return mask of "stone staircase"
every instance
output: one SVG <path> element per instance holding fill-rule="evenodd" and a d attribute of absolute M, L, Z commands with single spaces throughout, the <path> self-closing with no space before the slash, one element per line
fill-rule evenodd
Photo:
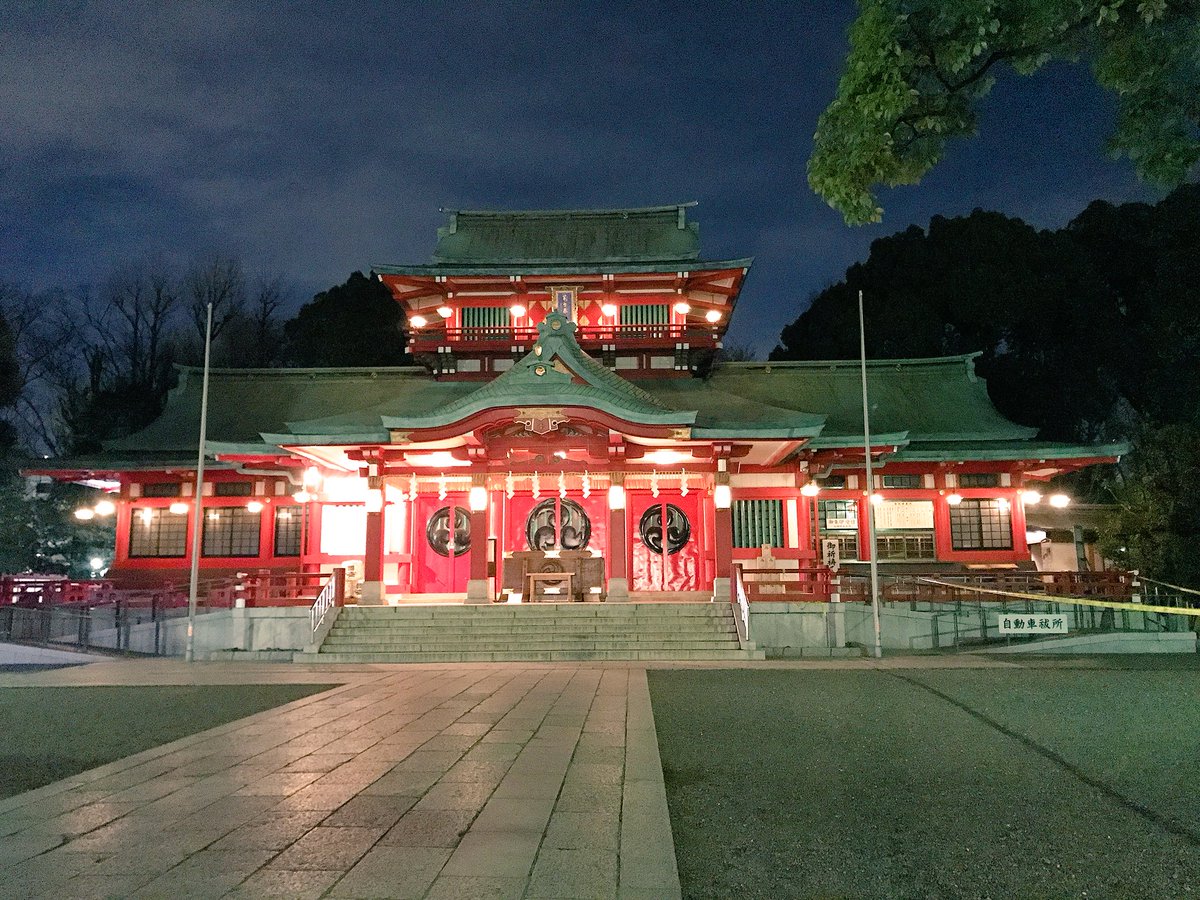
<path fill-rule="evenodd" d="M 317 653 L 295 654 L 295 662 L 353 663 L 509 661 L 668 660 L 750 660 L 766 658 L 762 649 L 740 647 L 731 608 L 723 603 L 569 603 L 372 607 L 344 607 Z"/>

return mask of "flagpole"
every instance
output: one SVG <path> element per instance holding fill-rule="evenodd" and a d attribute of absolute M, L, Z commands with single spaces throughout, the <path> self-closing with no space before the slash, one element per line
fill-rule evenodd
<path fill-rule="evenodd" d="M 865 471 L 867 486 L 867 504 L 870 580 L 874 634 L 874 643 L 873 654 L 875 658 L 882 658 L 882 650 L 877 556 L 878 550 L 876 538 L 873 465 L 871 453 L 871 440 L 867 381 L 863 292 L 858 290 L 858 307 L 860 331 L 860 356 L 865 458 Z"/>
<path fill-rule="evenodd" d="M 199 561 L 201 545 L 205 456 L 211 341 L 212 303 L 207 305 L 198 450 L 193 510 L 193 526 L 189 591 L 188 617 L 185 659 L 189 662 L 194 661 L 194 635 L 198 601 Z"/>

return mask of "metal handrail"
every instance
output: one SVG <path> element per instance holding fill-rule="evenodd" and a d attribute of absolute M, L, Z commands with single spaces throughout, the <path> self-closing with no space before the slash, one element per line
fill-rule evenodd
<path fill-rule="evenodd" d="M 343 604 L 344 600 L 345 574 L 345 568 L 336 568 L 330 576 L 315 600 L 310 610 L 310 620 L 311 632 L 314 636 L 319 630 L 326 616 L 330 610 Z"/>
<path fill-rule="evenodd" d="M 740 645 L 744 648 L 750 642 L 750 625 L 749 604 L 742 576 L 742 565 L 734 564 L 733 569 L 733 577 L 731 581 L 731 603 L 734 608 L 734 617 Z"/>

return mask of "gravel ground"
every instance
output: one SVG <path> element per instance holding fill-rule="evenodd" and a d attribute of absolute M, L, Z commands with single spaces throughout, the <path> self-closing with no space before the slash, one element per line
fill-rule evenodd
<path fill-rule="evenodd" d="M 1200 807 L 1193 788 L 1200 783 L 1200 679 L 1195 664 L 1123 661 L 1110 667 L 1091 661 L 1086 667 L 1052 662 L 1005 670 L 917 669 L 849 671 L 781 670 L 653 671 L 650 682 L 684 897 L 1114 897 L 1185 897 L 1200 894 Z"/>
<path fill-rule="evenodd" d="M 326 685 L 241 685 L 227 686 L 79 687 L 0 687 L 0 798 L 11 796 L 146 749 L 271 708 L 326 689 Z"/>

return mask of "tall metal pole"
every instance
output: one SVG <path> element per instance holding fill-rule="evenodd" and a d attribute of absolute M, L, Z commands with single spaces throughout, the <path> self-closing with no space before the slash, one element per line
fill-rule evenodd
<path fill-rule="evenodd" d="M 875 525 L 875 500 L 868 397 L 865 340 L 865 326 L 863 300 L 863 291 L 858 291 L 858 306 L 860 330 L 860 356 L 865 458 L 865 474 L 867 485 L 867 502 L 870 577 L 874 633 L 874 658 L 881 658 L 882 650 L 877 557 L 878 552 Z"/>
<path fill-rule="evenodd" d="M 192 537 L 188 616 L 185 659 L 189 662 L 194 661 L 194 634 L 198 600 L 199 562 L 201 547 L 204 477 L 211 340 L 212 304 L 208 303 L 207 308 L 198 449 L 193 511 L 193 532 Z"/>

